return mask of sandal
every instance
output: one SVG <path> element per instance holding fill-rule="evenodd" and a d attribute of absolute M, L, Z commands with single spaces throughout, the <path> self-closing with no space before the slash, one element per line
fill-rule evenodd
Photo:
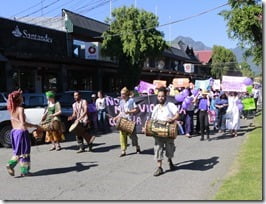
<path fill-rule="evenodd" d="M 122 157 L 126 156 L 126 152 L 122 152 L 120 155 L 120 157 Z"/>
<path fill-rule="evenodd" d="M 15 174 L 15 172 L 13 168 L 9 165 L 6 166 L 6 167 L 9 174 L 9 175 L 14 176 Z"/>
<path fill-rule="evenodd" d="M 61 146 L 58 146 L 56 149 L 56 151 L 60 151 L 62 149 Z"/>
<path fill-rule="evenodd" d="M 49 151 L 57 150 L 56 149 L 54 146 L 50 148 Z"/>

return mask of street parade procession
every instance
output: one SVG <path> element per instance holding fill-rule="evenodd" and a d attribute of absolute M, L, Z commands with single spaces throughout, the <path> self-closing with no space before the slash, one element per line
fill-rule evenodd
<path fill-rule="evenodd" d="M 221 0 L 217 1 L 203 0 L 169 0 L 165 1 L 113 0 L 2 0 L 0 18 L 0 200 L 49 200 L 132 201 L 139 200 L 196 201 L 200 200 L 231 201 L 263 201 L 263 130 L 264 126 L 263 73 L 263 0 Z"/>
<path fill-rule="evenodd" d="M 210 78 L 206 80 L 196 80 L 195 83 L 190 82 L 188 78 L 175 78 L 172 84 L 166 87 L 166 81 L 155 80 L 153 84 L 141 80 L 139 84 L 134 90 L 130 90 L 125 87 L 121 89 L 120 94 L 117 98 L 106 96 L 100 91 L 98 93 L 98 98 L 89 104 L 86 100 L 81 98 L 79 91 L 74 92 L 73 97 L 75 101 L 72 106 L 74 112 L 67 118 L 71 125 L 67 131 L 65 126 L 60 119 L 61 112 L 61 107 L 59 102 L 55 100 L 56 93 L 47 90 L 46 95 L 48 101 L 48 105 L 42 117 L 42 121 L 38 124 L 34 124 L 28 123 L 22 106 L 23 101 L 22 94 L 22 90 L 14 91 L 8 95 L 7 107 L 11 115 L 12 131 L 10 132 L 13 154 L 6 167 L 8 172 L 11 176 L 15 176 L 15 166 L 20 162 L 20 170 L 21 176 L 30 176 L 30 160 L 31 141 L 27 128 L 35 128 L 33 133 L 36 138 L 45 134 L 45 142 L 53 144 L 49 150 L 61 151 L 60 142 L 65 140 L 64 134 L 69 133 L 74 134 L 76 138 L 78 149 L 77 153 L 85 152 L 86 144 L 91 152 L 93 150 L 93 142 L 100 134 L 114 127 L 120 132 L 117 140 L 120 144 L 121 152 L 120 157 L 127 156 L 128 137 L 131 141 L 137 154 L 141 154 L 142 150 L 137 134 L 144 134 L 149 137 L 154 138 L 154 158 L 157 163 L 157 168 L 153 175 L 156 176 L 163 174 L 162 162 L 165 154 L 170 170 L 176 169 L 172 161 L 176 147 L 175 146 L 175 139 L 181 136 L 189 138 L 200 135 L 199 141 L 211 140 L 210 131 L 228 133 L 233 137 L 238 137 L 237 132 L 240 127 L 240 117 L 247 117 L 250 111 L 257 111 L 257 101 L 259 97 L 258 87 L 249 77 L 240 77 L 224 76 L 222 81 Z M 93 105 L 99 118 L 92 117 L 91 111 Z M 91 97 L 96 98 L 95 93 Z"/>

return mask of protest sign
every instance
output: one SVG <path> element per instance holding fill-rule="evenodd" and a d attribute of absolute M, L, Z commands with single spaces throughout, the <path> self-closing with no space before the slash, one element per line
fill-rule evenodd
<path fill-rule="evenodd" d="M 255 108 L 255 102 L 254 98 L 244 98 L 243 100 L 242 98 L 242 103 L 244 107 L 243 110 L 255 110 L 256 106 Z"/>
<path fill-rule="evenodd" d="M 138 92 L 141 93 L 144 91 L 146 91 L 148 94 L 150 89 L 156 90 L 155 89 L 155 85 L 152 84 L 144 81 L 140 81 L 139 85 L 138 86 Z"/>
<path fill-rule="evenodd" d="M 223 76 L 222 79 L 222 89 L 223 91 L 240 92 L 246 92 L 246 85 L 244 83 L 244 79 L 245 81 L 246 77 L 241 77 L 227 76 Z"/>
<path fill-rule="evenodd" d="M 187 78 L 174 78 L 172 84 L 173 82 L 173 86 L 176 88 L 182 87 L 186 87 L 185 88 L 190 86 L 189 81 L 189 79 Z"/>
<path fill-rule="evenodd" d="M 154 84 L 156 88 L 166 87 L 167 86 L 167 82 L 162 80 L 153 80 L 153 86 Z"/>
<path fill-rule="evenodd" d="M 199 89 L 199 88 L 203 90 L 204 91 L 205 90 L 206 91 L 208 87 L 210 82 L 208 78 L 207 80 L 196 80 L 195 83 L 195 89 Z"/>
<path fill-rule="evenodd" d="M 213 90 L 220 90 L 220 79 L 215 79 L 213 83 L 213 87 L 212 85 Z"/>

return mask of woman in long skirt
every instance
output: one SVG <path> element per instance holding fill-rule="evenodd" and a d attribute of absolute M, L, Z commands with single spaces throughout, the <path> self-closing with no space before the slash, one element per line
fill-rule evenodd
<path fill-rule="evenodd" d="M 15 91 L 8 95 L 8 102 L 7 107 L 11 115 L 11 123 L 13 130 L 12 128 L 11 135 L 11 142 L 13 151 L 13 155 L 11 159 L 9 160 L 7 166 L 6 166 L 8 173 L 12 176 L 16 175 L 14 169 L 19 161 L 20 165 L 21 176 L 26 176 L 30 175 L 30 153 L 31 149 L 29 133 L 27 129 L 29 127 L 38 128 L 38 125 L 34 125 L 26 122 L 25 119 L 24 108 L 21 106 L 23 102 L 22 91 L 18 90 L 19 91 Z"/>
<path fill-rule="evenodd" d="M 239 109 L 237 105 L 237 101 L 239 100 L 237 92 L 232 92 L 234 93 L 230 93 L 230 94 L 228 97 L 228 107 L 226 113 L 227 117 L 226 122 L 226 127 L 231 133 L 233 137 L 236 137 L 237 135 L 237 130 L 239 129 L 240 125 L 240 114 Z"/>

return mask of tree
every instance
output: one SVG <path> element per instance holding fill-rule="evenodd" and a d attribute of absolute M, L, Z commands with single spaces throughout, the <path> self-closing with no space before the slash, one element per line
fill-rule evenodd
<path fill-rule="evenodd" d="M 120 77 L 122 77 L 129 88 L 133 88 L 138 82 L 144 63 L 147 57 L 153 56 L 159 56 L 162 52 L 167 46 L 165 41 L 163 39 L 163 34 L 155 29 L 159 24 L 157 16 L 152 13 L 132 7 L 123 7 L 114 9 L 112 13 L 112 18 L 106 20 L 110 25 L 110 29 L 103 33 L 102 54 L 108 56 L 117 58 L 119 61 L 119 71 Z"/>
<path fill-rule="evenodd" d="M 216 78 L 220 78 L 220 80 L 222 76 L 227 74 L 228 71 L 236 71 L 240 70 L 238 69 L 236 57 L 232 51 L 222 46 L 218 46 L 214 45 L 212 49 L 212 55 L 211 72 L 212 76 Z"/>
<path fill-rule="evenodd" d="M 240 71 L 242 72 L 242 75 L 250 78 L 254 78 L 255 77 L 255 73 L 251 70 L 250 66 L 247 62 L 243 62 L 239 64 Z"/>
<path fill-rule="evenodd" d="M 237 39 L 241 42 L 239 43 L 241 47 L 246 47 L 249 49 L 245 53 L 244 57 L 253 56 L 253 61 L 258 65 L 262 64 L 262 56 L 263 50 L 262 52 L 263 47 L 262 36 L 262 8 L 261 1 L 255 0 L 229 0 L 229 4 L 231 5 L 231 10 L 222 11 L 219 15 L 222 15 L 227 22 L 228 30 L 228 36 L 233 39 Z"/>

